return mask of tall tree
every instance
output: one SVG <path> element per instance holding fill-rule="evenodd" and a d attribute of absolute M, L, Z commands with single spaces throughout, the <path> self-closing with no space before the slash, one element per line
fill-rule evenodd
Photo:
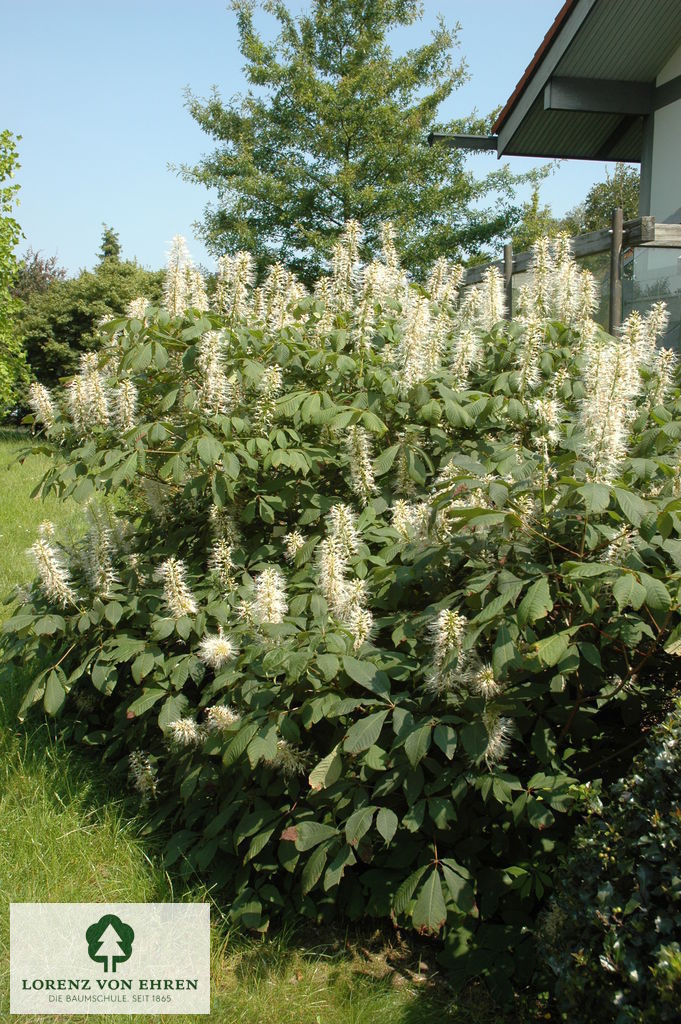
<path fill-rule="evenodd" d="M 36 251 L 29 247 L 19 263 L 12 290 L 15 297 L 26 303 L 36 294 L 44 293 L 54 281 L 66 279 L 66 270 L 58 265 L 58 256 L 44 257 L 40 251 Z"/>
<path fill-rule="evenodd" d="M 278 22 L 279 34 L 274 42 L 266 42 L 254 25 L 254 0 L 232 0 L 249 91 L 224 103 L 217 91 L 205 102 L 188 92 L 188 109 L 204 131 L 217 142 L 217 149 L 194 166 L 183 166 L 184 177 L 217 191 L 217 204 L 207 207 L 201 231 L 209 249 L 217 255 L 240 248 L 251 250 L 260 267 L 279 258 L 308 280 L 316 276 L 345 221 L 356 218 L 365 227 L 365 257 L 376 251 L 379 223 L 389 219 L 395 223 L 405 265 L 418 277 L 439 256 L 474 257 L 506 235 L 519 216 L 513 197 L 515 179 L 505 166 L 476 181 L 465 169 L 461 151 L 426 145 L 429 131 L 488 133 L 491 119 L 474 117 L 439 124 L 438 108 L 466 79 L 465 63 L 453 58 L 458 28 L 448 28 L 441 19 L 429 42 L 396 56 L 386 40 L 393 28 L 413 25 L 423 15 L 420 0 L 311 0 L 303 14 L 294 18 L 283 0 L 265 0 L 264 7 Z"/>
<path fill-rule="evenodd" d="M 100 263 L 108 259 L 116 261 L 120 260 L 122 249 L 118 234 L 112 227 L 102 224 L 103 229 L 99 255 Z"/>
<path fill-rule="evenodd" d="M 588 231 L 609 227 L 611 223 L 612 213 L 615 208 L 622 207 L 625 220 L 636 218 L 638 214 L 640 175 L 637 169 L 618 162 L 612 174 L 606 171 L 606 181 L 595 184 L 589 191 L 584 202 L 584 228 Z"/>
<path fill-rule="evenodd" d="M 12 181 L 19 164 L 16 139 L 7 129 L 0 132 L 0 416 L 4 415 L 14 405 L 27 378 L 27 372 L 23 346 L 13 332 L 14 319 L 21 304 L 12 291 L 18 268 L 16 248 L 21 237 L 21 229 L 13 214 L 17 199 L 16 194 L 20 186 Z"/>

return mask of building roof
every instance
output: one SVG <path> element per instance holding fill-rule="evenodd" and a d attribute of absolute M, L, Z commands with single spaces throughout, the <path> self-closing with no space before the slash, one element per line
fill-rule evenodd
<path fill-rule="evenodd" d="M 498 136 L 497 154 L 631 161 L 641 160 L 644 114 L 656 103 L 655 84 L 660 71 L 681 44 L 681 2 L 677 0 L 566 0 L 533 58 L 492 128 Z"/>

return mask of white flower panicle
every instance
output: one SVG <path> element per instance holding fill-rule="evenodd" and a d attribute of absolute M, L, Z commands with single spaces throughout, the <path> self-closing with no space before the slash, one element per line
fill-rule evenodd
<path fill-rule="evenodd" d="M 512 723 L 508 718 L 487 714 L 484 718 L 488 736 L 486 748 L 483 756 L 487 767 L 491 768 L 504 761 L 509 751 Z"/>
<path fill-rule="evenodd" d="M 425 503 L 410 503 L 401 499 L 394 502 L 391 512 L 393 528 L 397 531 L 404 540 L 410 541 L 426 539 L 431 508 Z"/>
<path fill-rule="evenodd" d="M 617 532 L 604 552 L 601 561 L 614 565 L 620 565 L 624 563 L 627 557 L 634 547 L 634 541 L 635 533 L 631 528 L 624 526 Z"/>
<path fill-rule="evenodd" d="M 118 429 L 125 432 L 135 427 L 138 402 L 138 391 L 133 382 L 128 379 L 123 379 L 114 393 L 114 418 Z"/>
<path fill-rule="evenodd" d="M 504 319 L 506 314 L 506 303 L 503 277 L 496 267 L 491 267 L 484 273 L 481 290 L 481 307 L 478 316 L 478 326 L 485 332 L 489 332 L 495 324 Z"/>
<path fill-rule="evenodd" d="M 329 535 L 338 541 L 347 557 L 357 553 L 361 540 L 361 536 L 357 526 L 356 515 L 349 505 L 341 503 L 332 506 L 328 516 L 328 529 Z"/>
<path fill-rule="evenodd" d="M 56 412 L 52 397 L 48 389 L 44 386 L 35 382 L 30 385 L 29 392 L 29 404 L 33 412 L 37 422 L 41 423 L 48 428 L 54 426 L 56 419 Z"/>
<path fill-rule="evenodd" d="M 661 301 L 652 305 L 645 319 L 645 332 L 649 340 L 650 347 L 652 350 L 667 330 L 669 320 L 669 313 L 666 303 Z"/>
<path fill-rule="evenodd" d="M 532 248 L 532 258 L 530 272 L 532 276 L 532 306 L 539 316 L 547 319 L 551 317 L 553 292 L 555 276 L 555 265 L 552 241 L 546 237 L 541 237 L 534 242 Z"/>
<path fill-rule="evenodd" d="M 263 285 L 255 291 L 253 298 L 253 308 L 254 320 L 270 333 L 276 333 L 295 322 L 293 310 L 296 304 L 308 294 L 305 288 L 281 263 L 275 263 L 271 268 Z"/>
<path fill-rule="evenodd" d="M 451 656 L 456 656 L 456 669 L 460 672 L 463 668 L 466 659 L 463 648 L 467 622 L 464 616 L 455 611 L 443 609 L 432 623 L 430 629 L 430 637 L 433 654 L 432 670 L 427 686 L 432 692 L 440 693 L 453 688 L 455 677 L 453 671 L 444 667 Z"/>
<path fill-rule="evenodd" d="M 528 315 L 517 318 L 524 328 L 522 340 L 516 359 L 516 365 L 520 373 L 519 391 L 521 395 L 536 388 L 540 381 L 540 374 L 539 359 L 545 336 L 545 319 L 534 309 Z"/>
<path fill-rule="evenodd" d="M 228 729 L 233 725 L 240 721 L 240 715 L 231 706 L 217 705 L 206 708 L 205 717 L 205 729 L 207 734 L 224 731 Z"/>
<path fill-rule="evenodd" d="M 215 539 L 224 539 L 232 545 L 236 545 L 240 538 L 239 530 L 231 513 L 225 508 L 214 504 L 210 506 L 209 515 L 211 533 Z"/>
<path fill-rule="evenodd" d="M 83 565 L 89 586 L 94 593 L 104 597 L 110 596 L 112 586 L 118 581 L 113 566 L 113 554 L 115 549 L 114 534 L 106 511 L 96 505 L 93 501 L 89 501 L 86 509 L 86 513 L 90 526 L 85 538 L 82 555 Z"/>
<path fill-rule="evenodd" d="M 403 320 L 403 332 L 395 354 L 397 380 L 401 394 L 406 395 L 411 388 L 437 370 L 441 361 L 442 340 L 440 331 L 431 314 L 431 303 L 425 296 L 415 296 L 408 304 Z"/>
<path fill-rule="evenodd" d="M 307 759 L 304 754 L 288 744 L 285 740 L 282 739 L 277 742 L 277 750 L 274 758 L 265 760 L 265 763 L 276 770 L 281 773 L 285 780 L 289 781 L 298 775 L 305 774 L 307 766 Z"/>
<path fill-rule="evenodd" d="M 346 574 L 348 569 L 346 552 L 342 543 L 335 536 L 330 536 L 321 541 L 317 549 L 317 576 L 319 588 L 326 600 L 332 614 L 338 619 L 342 618 L 346 605 L 348 593 Z"/>
<path fill-rule="evenodd" d="M 266 367 L 258 383 L 259 396 L 254 415 L 256 421 L 263 433 L 267 432 L 271 427 L 275 414 L 275 403 L 283 388 L 283 374 L 281 368 L 277 365 Z"/>
<path fill-rule="evenodd" d="M 208 566 L 209 571 L 218 578 L 223 587 L 229 588 L 233 583 L 233 571 L 234 565 L 232 557 L 232 547 L 227 540 L 220 538 L 214 542 L 209 553 Z"/>
<path fill-rule="evenodd" d="M 77 432 L 82 434 L 91 428 L 99 426 L 106 427 L 110 425 L 109 394 L 98 368 L 98 357 L 96 353 L 83 353 L 81 357 L 81 371 L 68 385 L 66 397 L 70 417 Z"/>
<path fill-rule="evenodd" d="M 259 625 L 267 623 L 272 624 L 282 623 L 288 611 L 285 576 L 277 567 L 268 567 L 257 575 L 254 586 L 254 597 L 251 603 L 251 612 L 254 622 Z"/>
<path fill-rule="evenodd" d="M 502 686 L 495 678 L 492 666 L 488 664 L 482 664 L 477 667 L 472 674 L 470 682 L 472 689 L 487 701 L 498 695 L 502 690 Z"/>
<path fill-rule="evenodd" d="M 654 346 L 655 330 L 660 324 L 663 311 L 657 310 L 654 317 L 654 325 L 651 331 L 637 310 L 631 314 L 622 326 L 620 338 L 607 338 L 598 344 L 592 344 L 586 351 L 586 363 L 584 377 L 585 396 L 580 413 L 580 423 L 583 430 L 583 438 L 580 449 L 583 455 L 592 464 L 594 480 L 608 482 L 612 479 L 627 451 L 629 440 L 629 427 L 636 414 L 635 400 L 642 390 L 641 365 L 654 366 L 656 357 Z"/>
<path fill-rule="evenodd" d="M 456 335 L 452 351 L 450 369 L 456 380 L 456 386 L 463 391 L 468 385 L 471 370 L 479 364 L 482 356 L 483 350 L 478 332 L 469 327 L 463 327 Z"/>
<path fill-rule="evenodd" d="M 134 787 L 142 798 L 144 804 L 156 796 L 158 784 L 157 778 L 158 774 L 157 768 L 152 764 L 148 754 L 139 749 L 130 753 L 128 759 L 130 776 Z"/>
<path fill-rule="evenodd" d="M 145 318 L 147 309 L 149 306 L 149 300 L 143 296 L 138 296 L 129 303 L 126 310 L 126 316 L 129 318 L 135 318 L 143 321 Z"/>
<path fill-rule="evenodd" d="M 38 573 L 40 586 L 47 599 L 63 607 L 77 602 L 77 596 L 62 554 L 51 542 L 54 532 L 54 525 L 49 522 L 43 522 L 39 528 L 39 534 L 38 538 L 29 550 L 35 563 Z"/>
<path fill-rule="evenodd" d="M 443 257 L 439 257 L 434 264 L 428 280 L 428 291 L 432 300 L 443 306 L 449 306 L 454 304 L 458 296 L 458 292 L 465 270 L 462 264 L 452 264 Z"/>
<path fill-rule="evenodd" d="M 203 733 L 196 721 L 190 718 L 180 718 L 170 723 L 168 727 L 168 736 L 171 742 L 176 746 L 182 748 L 187 748 L 199 745 L 203 738 Z"/>
<path fill-rule="evenodd" d="M 223 632 L 221 626 L 216 634 L 206 634 L 202 639 L 198 647 L 198 657 L 205 664 L 216 671 L 220 670 L 224 665 L 235 660 L 238 654 L 237 646 L 231 638 Z"/>
<path fill-rule="evenodd" d="M 182 315 L 186 311 L 188 303 L 188 277 L 187 272 L 191 265 L 191 261 L 186 242 L 183 236 L 177 235 L 173 237 L 167 259 L 167 267 L 164 285 L 164 306 L 172 316 Z"/>
<path fill-rule="evenodd" d="M 233 257 L 228 255 L 219 258 L 216 288 L 214 299 L 214 309 L 231 321 L 244 319 L 248 311 L 250 294 L 255 278 L 253 257 L 247 251 L 238 251 Z"/>
<path fill-rule="evenodd" d="M 360 605 L 352 605 L 347 609 L 346 618 L 346 625 L 353 638 L 353 650 L 356 651 L 360 649 L 362 645 L 370 639 L 374 625 L 374 621 L 373 616 L 370 610 Z"/>
<path fill-rule="evenodd" d="M 356 348 L 361 352 L 367 352 L 371 350 L 377 321 L 377 306 L 380 302 L 383 291 L 383 283 L 385 275 L 385 268 L 382 264 L 372 263 L 365 267 L 361 273 L 361 286 L 359 298 L 356 304 L 352 333 Z"/>
<path fill-rule="evenodd" d="M 199 403 L 203 412 L 210 416 L 229 413 L 232 403 L 232 388 L 225 371 L 223 338 L 218 331 L 209 331 L 200 340 L 197 362 L 200 377 L 199 398 Z"/>
<path fill-rule="evenodd" d="M 359 260 L 359 246 L 362 235 L 361 227 L 357 221 L 350 220 L 346 222 L 344 230 L 338 242 L 333 246 L 331 262 L 332 275 L 331 284 L 331 292 L 334 309 L 338 312 L 344 312 L 354 301 L 354 293 L 357 285 Z"/>
<path fill-rule="evenodd" d="M 672 349 L 662 348 L 657 353 L 654 363 L 654 379 L 649 392 L 649 403 L 651 408 L 663 404 L 671 388 L 678 359 Z"/>
<path fill-rule="evenodd" d="M 171 557 L 163 562 L 154 575 L 164 583 L 164 600 L 172 618 L 179 619 L 186 616 L 195 615 L 198 611 L 198 605 L 186 581 L 186 568 L 182 560 Z"/>
<path fill-rule="evenodd" d="M 209 310 L 209 302 L 206 290 L 204 277 L 199 269 L 189 265 L 186 269 L 186 276 L 187 280 L 186 291 L 186 299 L 188 307 L 202 312 Z"/>
<path fill-rule="evenodd" d="M 283 541 L 286 561 L 293 562 L 297 553 L 305 544 L 305 537 L 297 530 L 293 530 L 285 535 Z"/>
<path fill-rule="evenodd" d="M 345 449 L 350 465 L 350 485 L 352 490 L 358 497 L 362 505 L 366 505 L 376 489 L 371 453 L 371 447 L 367 431 L 363 428 L 353 424 L 348 427 L 345 442 Z"/>
<path fill-rule="evenodd" d="M 86 389 L 82 376 L 76 376 L 71 381 L 66 389 L 66 404 L 69 417 L 76 432 L 80 435 L 86 434 L 88 426 L 86 411 L 87 406 Z"/>

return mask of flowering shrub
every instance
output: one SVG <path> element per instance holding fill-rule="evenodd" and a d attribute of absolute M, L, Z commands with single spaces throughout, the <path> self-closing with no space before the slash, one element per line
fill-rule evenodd
<path fill-rule="evenodd" d="M 681 880 L 678 873 L 681 856 L 681 702 L 677 699 L 674 709 L 655 731 L 646 749 L 626 778 L 616 784 L 603 803 L 591 797 L 588 818 L 576 831 L 568 858 L 562 866 L 556 896 L 542 923 L 542 948 L 555 975 L 558 1001 L 566 1021 L 577 1023 L 677 1022 L 681 1003 Z"/>
<path fill-rule="evenodd" d="M 459 294 L 462 269 L 439 260 L 425 290 L 408 284 L 386 226 L 382 259 L 363 268 L 357 260 L 359 227 L 351 222 L 333 254 L 332 271 L 310 294 L 279 264 L 256 289 L 248 253 L 222 259 L 212 309 L 180 239 L 172 247 L 164 310 L 136 301 L 127 318 L 108 323 L 101 356 L 89 354 L 62 396 L 33 387 L 34 418 L 61 452 L 42 487 L 87 503 L 90 530 L 70 551 L 44 527 L 33 548 L 39 575 L 8 627 L 5 655 L 37 667 L 21 713 L 40 701 L 76 740 L 96 747 L 146 804 L 150 828 L 171 829 L 166 860 L 183 872 L 206 872 L 231 895 L 231 917 L 254 929 L 287 907 L 310 916 L 387 916 L 444 939 L 444 955 L 464 974 L 528 977 L 532 967 L 531 924 L 569 820 L 572 782 L 590 778 L 603 752 L 626 748 L 644 710 L 655 712 L 664 696 L 648 670 L 680 646 L 677 590 L 681 563 L 681 420 L 673 356 L 654 347 L 665 311 L 631 317 L 617 340 L 593 323 L 594 282 L 574 265 L 567 240 L 537 243 L 533 279 L 515 323 L 504 322 L 500 275 L 490 271 L 483 286 Z"/>

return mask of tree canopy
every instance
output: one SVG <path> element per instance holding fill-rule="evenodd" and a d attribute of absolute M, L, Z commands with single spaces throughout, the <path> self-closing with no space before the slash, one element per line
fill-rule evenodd
<path fill-rule="evenodd" d="M 52 383 L 74 372 L 77 367 L 80 353 L 98 347 L 98 328 L 101 321 L 124 313 L 130 302 L 141 295 L 152 301 L 159 301 L 164 271 L 148 271 L 133 261 L 121 260 L 112 254 L 101 259 L 93 271 L 82 270 L 76 278 L 65 279 L 56 266 L 38 268 L 33 267 L 33 286 L 29 289 L 24 306 L 17 316 L 17 333 L 23 338 L 31 368 L 37 379 L 44 383 Z M 110 229 L 105 229 L 100 254 L 104 251 Z"/>
<path fill-rule="evenodd" d="M 485 133 L 490 130 L 490 118 L 475 116 L 439 124 L 438 107 L 466 80 L 465 62 L 453 58 L 458 32 L 440 20 L 430 41 L 397 56 L 386 41 L 392 29 L 417 23 L 423 11 L 417 0 L 315 0 L 296 18 L 282 0 L 267 0 L 263 6 L 278 22 L 279 36 L 269 43 L 255 29 L 253 0 L 234 0 L 240 50 L 244 57 L 248 92 L 223 102 L 217 90 L 204 102 L 189 92 L 187 108 L 218 147 L 195 165 L 182 168 L 186 178 L 217 191 L 217 202 L 207 207 L 200 232 L 214 255 L 245 248 L 255 255 L 259 268 L 280 259 L 308 282 L 316 276 L 346 220 L 362 221 L 365 231 L 363 256 L 370 258 L 378 248 L 380 222 L 393 221 L 402 245 L 402 258 L 409 271 L 420 277 L 438 256 L 476 257 L 507 234 L 519 215 L 512 192 L 517 181 L 505 166 L 476 181 L 465 169 L 462 152 L 427 143 L 429 131 Z"/>
<path fill-rule="evenodd" d="M 103 229 L 99 255 L 100 262 L 109 259 L 119 261 L 122 250 L 118 234 L 112 227 L 102 224 Z"/>
<path fill-rule="evenodd" d="M 22 345 L 13 333 L 13 321 L 20 304 L 14 295 L 12 288 L 18 269 L 16 247 L 21 237 L 21 229 L 13 214 L 16 203 L 19 185 L 11 181 L 19 166 L 16 139 L 9 131 L 0 131 L 0 414 L 4 413 L 15 401 L 21 388 L 27 377 L 25 358 Z"/>

